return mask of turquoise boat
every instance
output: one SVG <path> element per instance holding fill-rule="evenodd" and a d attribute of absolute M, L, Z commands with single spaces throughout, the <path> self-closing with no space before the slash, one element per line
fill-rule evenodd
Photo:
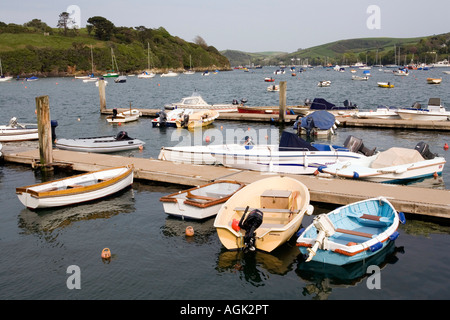
<path fill-rule="evenodd" d="M 385 197 L 377 197 L 353 203 L 336 209 L 327 214 L 322 214 L 315 217 L 312 224 L 304 230 L 300 230 L 297 245 L 304 256 L 306 262 L 312 261 L 341 266 L 360 261 L 378 254 L 400 235 L 397 230 L 400 223 L 405 224 L 405 218 L 403 212 L 397 212 L 391 203 Z"/>

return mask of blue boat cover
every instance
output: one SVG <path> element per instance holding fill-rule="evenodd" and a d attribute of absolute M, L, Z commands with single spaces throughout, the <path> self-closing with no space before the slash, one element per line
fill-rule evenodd
<path fill-rule="evenodd" d="M 282 134 L 279 145 L 279 151 L 290 151 L 299 150 L 303 151 L 306 150 L 313 151 L 317 151 L 319 150 L 306 141 L 302 139 L 296 134 L 287 131 L 283 131 Z"/>
<path fill-rule="evenodd" d="M 318 110 L 306 116 L 301 119 L 301 127 L 307 129 L 311 129 L 315 127 L 321 130 L 326 130 L 331 128 L 335 123 L 335 116 L 332 114 L 324 110 Z"/>

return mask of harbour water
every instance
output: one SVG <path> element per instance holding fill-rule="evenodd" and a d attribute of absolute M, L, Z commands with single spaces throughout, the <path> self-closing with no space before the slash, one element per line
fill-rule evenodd
<path fill-rule="evenodd" d="M 294 239 L 271 254 L 259 252 L 247 255 L 224 250 L 213 226 L 214 219 L 198 222 L 170 218 L 164 213 L 159 197 L 187 187 L 138 181 L 130 188 L 115 196 L 94 203 L 36 212 L 24 208 L 15 195 L 15 188 L 62 176 L 66 173 L 56 171 L 51 177 L 42 177 L 41 173 L 32 171 L 30 167 L 7 163 L 0 166 L 0 300 L 74 300 L 82 299 L 105 300 L 253 300 L 263 302 L 267 300 L 364 299 L 449 300 L 450 255 L 447 249 L 450 244 L 450 227 L 442 221 L 424 221 L 411 217 L 399 228 L 400 236 L 392 247 L 376 260 L 348 268 L 331 268 L 302 262 Z M 249 105 L 261 106 L 278 105 L 278 93 L 267 92 L 264 77 L 273 76 L 278 81 L 287 81 L 287 105 L 302 104 L 305 98 L 322 97 L 337 105 L 348 99 L 363 109 L 373 109 L 380 105 L 401 107 L 410 106 L 416 101 L 426 105 L 429 97 L 440 97 L 449 110 L 450 102 L 449 76 L 438 69 L 427 71 L 412 70 L 406 78 L 373 69 L 370 81 L 352 81 L 350 71 L 342 73 L 318 68 L 291 76 L 288 70 L 285 75 L 273 75 L 274 67 L 247 71 L 237 70 L 204 76 L 199 73 L 169 78 L 138 79 L 130 76 L 125 84 L 116 84 L 110 79 L 106 89 L 107 108 L 127 108 L 130 103 L 137 108 L 161 108 L 168 103 L 175 102 L 197 90 L 208 103 L 222 103 L 246 97 Z M 193 141 L 193 133 L 183 129 L 151 128 L 150 117 L 120 126 L 108 124 L 99 111 L 98 87 L 70 78 L 48 78 L 33 82 L 12 81 L 0 85 L 0 114 L 5 124 L 14 116 L 22 123 L 35 123 L 35 96 L 49 95 L 51 119 L 58 121 L 57 137 L 81 137 L 114 135 L 122 130 L 146 142 L 145 149 L 120 154 L 136 157 L 157 157 L 161 147 Z M 340 145 L 349 134 L 363 139 L 365 145 L 383 150 L 393 146 L 414 147 L 417 142 L 424 141 L 430 145 L 432 151 L 450 160 L 449 151 L 443 150 L 444 144 L 450 142 L 448 133 L 425 131 L 352 128 L 338 128 L 337 135 L 325 140 Z M 279 127 L 275 124 L 216 121 L 209 130 L 241 129 L 268 130 L 270 143 L 276 139 Z M 416 187 L 450 188 L 450 166 L 446 166 L 442 177 L 419 182 Z M 79 266 L 81 289 L 68 289 L 69 266 Z M 371 264 L 380 267 L 380 288 L 370 288 L 373 278 L 366 270 Z M 102 261 L 100 254 L 104 247 L 110 248 L 113 255 L 109 262 Z M 376 81 L 390 81 L 396 85 L 393 89 L 377 88 Z M 442 85 L 427 85 L 426 77 L 443 77 Z M 315 213 L 329 212 L 333 206 L 315 204 Z M 318 80 L 332 80 L 332 86 L 325 88 L 317 87 Z M 194 226 L 195 237 L 185 237 L 185 227 Z M 313 217 L 305 217 L 303 225 L 308 225 Z M 203 131 L 202 137 L 209 136 L 208 131 Z"/>

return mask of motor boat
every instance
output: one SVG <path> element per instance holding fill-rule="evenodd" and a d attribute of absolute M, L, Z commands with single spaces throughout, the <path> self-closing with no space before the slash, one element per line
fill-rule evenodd
<path fill-rule="evenodd" d="M 178 108 L 187 109 L 203 109 L 216 110 L 219 112 L 236 112 L 239 104 L 236 100 L 230 104 L 208 104 L 201 96 L 198 92 L 194 91 L 192 95 L 187 97 L 182 98 L 181 101 L 165 105 L 164 108 L 170 110 Z"/>
<path fill-rule="evenodd" d="M 450 111 L 446 111 L 445 107 L 442 104 L 440 98 L 430 98 L 428 104 L 427 108 L 420 108 L 420 104 L 417 104 L 417 107 L 397 109 L 397 113 L 402 119 L 409 120 L 435 121 L 445 121 L 450 119 Z"/>
<path fill-rule="evenodd" d="M 0 141 L 6 142 L 9 141 L 17 141 L 36 140 L 39 138 L 37 124 L 24 124 L 18 123 L 17 118 L 13 116 L 7 125 L 0 125 Z"/>

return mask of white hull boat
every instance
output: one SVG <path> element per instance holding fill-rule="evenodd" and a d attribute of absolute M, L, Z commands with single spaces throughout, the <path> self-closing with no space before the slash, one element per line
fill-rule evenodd
<path fill-rule="evenodd" d="M 445 158 L 436 156 L 428 152 L 422 153 L 418 150 L 425 150 L 429 147 L 425 144 L 419 143 L 415 149 L 399 148 L 391 148 L 376 155 L 347 162 L 340 162 L 319 168 L 319 172 L 327 173 L 333 176 L 352 179 L 358 179 L 376 182 L 401 183 L 430 176 L 442 174 L 443 169 L 446 162 Z"/>
<path fill-rule="evenodd" d="M 324 144 L 310 144 L 303 140 L 293 133 L 287 132 L 283 132 L 280 145 L 227 144 L 223 145 L 193 146 L 186 146 L 162 148 L 158 158 L 163 160 L 186 163 L 201 164 L 221 164 L 227 167 L 265 172 L 270 172 L 292 174 L 314 174 L 320 166 L 334 163 L 338 161 L 345 161 L 367 157 L 364 153 L 371 154 L 375 151 L 365 149 L 361 140 L 350 136 L 343 147 Z M 294 139 L 294 142 L 287 140 Z"/>
<path fill-rule="evenodd" d="M 176 119 L 176 124 L 177 128 L 182 128 L 193 129 L 205 127 L 213 123 L 219 115 L 218 111 L 214 110 L 195 110 L 190 114 L 184 114 L 182 119 Z"/>
<path fill-rule="evenodd" d="M 158 113 L 158 117 L 153 119 L 152 120 L 152 127 L 177 127 L 176 121 L 182 118 L 184 114 L 190 114 L 194 111 L 191 109 L 184 109 L 180 108 L 182 109 L 174 109 L 167 112 L 163 110 L 162 111 Z"/>
<path fill-rule="evenodd" d="M 16 118 L 14 117 L 9 121 L 8 125 L 0 125 L 0 141 L 6 142 L 21 141 L 31 140 L 35 140 L 39 139 L 37 125 L 23 124 L 18 123 Z"/>
<path fill-rule="evenodd" d="M 141 115 L 141 112 L 137 109 L 131 109 L 130 107 L 130 110 L 125 111 L 118 113 L 117 114 L 117 109 L 113 109 L 113 115 L 109 116 L 106 117 L 107 122 L 110 123 L 121 123 L 130 122 L 138 120 Z"/>
<path fill-rule="evenodd" d="M 167 72 L 169 73 L 164 73 L 159 76 L 164 77 L 174 77 L 179 76 L 177 75 L 179 74 L 172 71 Z"/>
<path fill-rule="evenodd" d="M 121 131 L 115 136 L 94 137 L 73 139 L 57 139 L 55 142 L 55 146 L 60 149 L 65 150 L 84 152 L 105 153 L 124 151 L 143 148 L 145 142 L 140 140 L 128 137 L 126 132 Z"/>
<path fill-rule="evenodd" d="M 397 108 L 382 107 L 378 107 L 374 112 L 373 110 L 367 111 L 363 111 L 355 112 L 355 113 L 351 115 L 356 118 L 367 119 L 400 119 L 400 117 L 397 113 Z"/>
<path fill-rule="evenodd" d="M 171 110 L 179 108 L 188 109 L 203 109 L 216 110 L 219 112 L 236 112 L 238 104 L 237 103 L 233 104 L 208 104 L 198 93 L 194 92 L 191 96 L 182 98 L 181 101 L 165 105 L 165 109 Z"/>
<path fill-rule="evenodd" d="M 137 78 L 142 79 L 147 79 L 154 78 L 155 76 L 155 74 L 151 72 L 150 73 L 146 71 L 143 72 L 137 76 Z"/>
<path fill-rule="evenodd" d="M 34 185 L 16 188 L 16 194 L 23 205 L 31 209 L 37 209 L 66 206 L 96 200 L 114 194 L 133 184 L 133 166 L 124 166 L 110 169 L 106 169 L 98 171 L 77 175 L 70 177 Z"/>
<path fill-rule="evenodd" d="M 439 98 L 430 98 L 427 108 L 423 109 L 410 108 L 406 109 L 399 109 L 397 112 L 399 116 L 403 119 L 408 120 L 435 121 L 445 121 L 450 119 L 450 111 L 446 111 L 446 109 L 442 106 Z"/>
<path fill-rule="evenodd" d="M 163 204 L 165 213 L 170 215 L 179 217 L 199 220 L 200 219 L 205 219 L 216 215 L 222 205 L 235 193 L 239 190 L 244 187 L 244 184 L 235 181 L 219 180 L 211 183 L 161 197 L 160 200 Z"/>

